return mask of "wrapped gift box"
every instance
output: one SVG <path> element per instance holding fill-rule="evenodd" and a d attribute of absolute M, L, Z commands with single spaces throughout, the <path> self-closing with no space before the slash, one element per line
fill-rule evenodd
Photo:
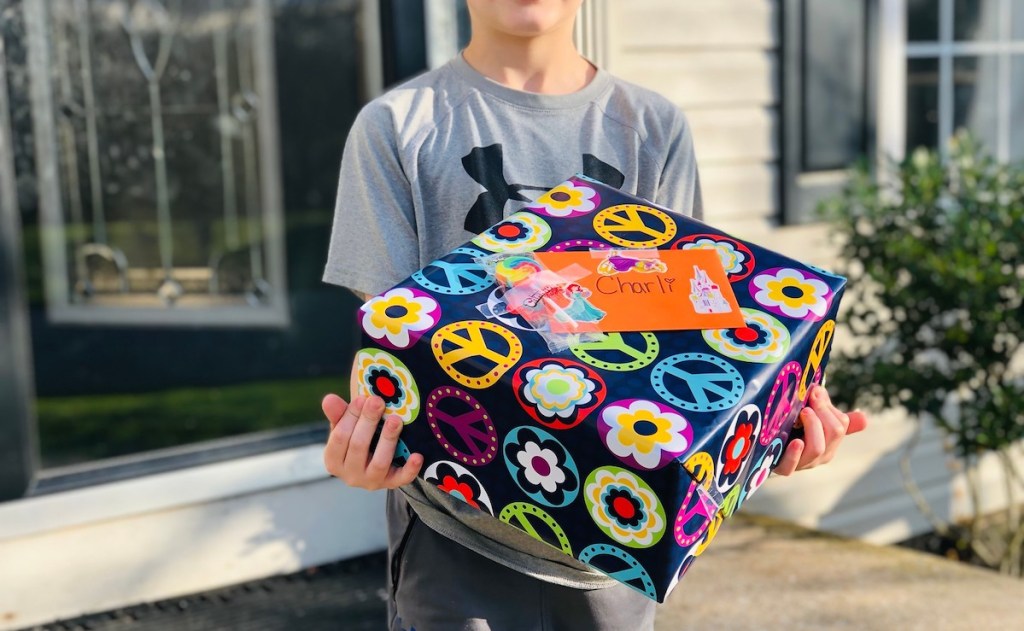
<path fill-rule="evenodd" d="M 353 374 L 363 394 L 377 394 L 406 423 L 398 452 L 424 454 L 423 479 L 661 602 L 714 537 L 720 524 L 762 485 L 781 456 L 810 386 L 821 381 L 835 328 L 834 321 L 845 280 L 578 175 L 540 197 L 532 207 L 516 213 L 362 306 L 363 349 L 358 351 Z M 518 313 L 507 311 L 506 292 L 480 260 L 496 252 L 588 252 L 597 257 L 608 250 L 605 285 L 629 293 L 637 301 L 644 289 L 658 290 L 657 283 L 620 284 L 633 263 L 621 251 L 648 250 L 708 250 L 737 306 L 742 327 L 587 333 L 566 350 L 552 352 L 548 340 Z M 682 290 L 697 311 L 714 312 L 718 285 L 695 276 Z"/>

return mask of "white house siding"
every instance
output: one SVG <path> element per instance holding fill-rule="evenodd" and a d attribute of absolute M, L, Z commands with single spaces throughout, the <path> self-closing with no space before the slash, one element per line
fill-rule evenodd
<path fill-rule="evenodd" d="M 608 15 L 605 61 L 610 70 L 623 78 L 662 92 L 687 112 L 694 135 L 703 186 L 707 221 L 728 232 L 763 244 L 780 252 L 826 268 L 835 265 L 835 254 L 824 225 L 778 226 L 780 68 L 778 18 L 780 0 L 606 0 Z M 897 462 L 913 424 L 896 412 L 875 417 L 869 432 L 848 438 L 833 464 L 787 478 L 772 478 L 743 510 L 769 514 L 811 526 L 887 544 L 930 529 L 903 487 Z M 944 518 L 966 515 L 970 508 L 963 480 L 944 451 L 940 434 L 930 427 L 922 434 L 911 467 L 932 508 Z M 994 510 L 1006 506 L 1006 493 L 997 467 L 989 461 L 982 471 L 985 509 Z M 879 98 L 892 100 L 894 95 L 882 93 Z M 841 335 L 835 345 L 844 345 Z"/>
<path fill-rule="evenodd" d="M 707 217 L 718 226 L 737 235 L 749 237 L 762 234 L 777 210 L 778 169 L 777 110 L 779 97 L 777 7 L 773 0 L 640 0 L 627 2 L 612 0 L 607 3 L 609 14 L 605 60 L 609 69 L 621 77 L 656 90 L 670 98 L 686 112 L 692 126 L 701 174 Z"/>

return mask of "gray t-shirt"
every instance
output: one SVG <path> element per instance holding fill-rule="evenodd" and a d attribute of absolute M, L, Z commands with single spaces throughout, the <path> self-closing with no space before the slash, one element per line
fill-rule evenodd
<path fill-rule="evenodd" d="M 344 151 L 330 249 L 323 280 L 368 294 L 380 293 L 525 205 L 577 172 L 683 213 L 702 218 L 700 187 L 690 131 L 683 113 L 664 97 L 600 71 L 581 91 L 565 95 L 542 95 L 510 89 L 482 76 L 458 56 L 446 65 L 396 87 L 364 107 L 351 127 Z M 433 529 L 498 562 L 548 582 L 580 588 L 605 587 L 615 581 L 419 480 L 402 488 L 422 521 Z"/>

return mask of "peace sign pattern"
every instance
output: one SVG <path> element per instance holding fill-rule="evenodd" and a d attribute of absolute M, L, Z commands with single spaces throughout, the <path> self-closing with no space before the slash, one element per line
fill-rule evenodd
<path fill-rule="evenodd" d="M 661 603 L 715 536 L 719 525 L 761 486 L 780 457 L 810 386 L 823 378 L 845 280 L 722 233 L 709 226 L 578 175 L 560 186 L 590 201 L 563 214 L 528 207 L 395 286 L 432 299 L 428 316 L 436 322 L 427 330 L 417 302 L 377 306 L 353 380 L 364 394 L 386 392 L 403 414 L 402 459 L 417 451 L 425 456 L 424 479 L 457 498 L 602 571 Z M 561 353 L 550 352 L 544 339 L 513 314 L 496 313 L 496 297 L 502 292 L 475 259 L 518 240 L 531 249 L 555 251 L 621 248 L 715 248 L 726 270 L 747 326 L 711 331 L 611 332 L 593 337 Z M 387 339 L 420 339 L 404 349 Z"/>

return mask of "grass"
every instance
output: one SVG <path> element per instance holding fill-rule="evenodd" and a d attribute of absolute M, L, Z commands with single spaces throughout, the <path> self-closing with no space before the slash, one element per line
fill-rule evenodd
<path fill-rule="evenodd" d="M 324 394 L 332 391 L 347 397 L 347 380 L 340 377 L 254 382 L 230 386 L 182 388 L 153 392 L 41 398 L 37 400 L 37 414 L 43 467 L 52 467 L 170 447 L 256 431 L 285 428 L 324 420 L 319 404 Z"/>

